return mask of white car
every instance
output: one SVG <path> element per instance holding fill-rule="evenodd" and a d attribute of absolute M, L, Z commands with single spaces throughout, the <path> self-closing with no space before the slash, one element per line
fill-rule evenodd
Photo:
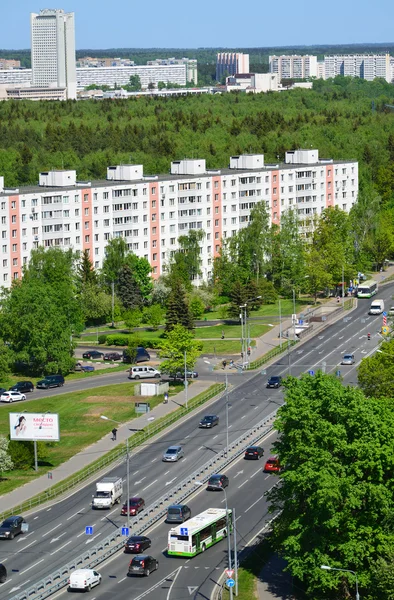
<path fill-rule="evenodd" d="M 101 574 L 94 570 L 90 569 L 78 569 L 70 574 L 70 577 L 68 582 L 69 586 L 69 590 L 79 590 L 90 591 L 91 588 L 100 584 L 101 582 Z"/>
<path fill-rule="evenodd" d="M 21 401 L 26 400 L 26 395 L 21 393 L 17 391 L 5 391 L 0 397 L 0 401 L 5 402 L 11 403 L 15 401 Z"/>

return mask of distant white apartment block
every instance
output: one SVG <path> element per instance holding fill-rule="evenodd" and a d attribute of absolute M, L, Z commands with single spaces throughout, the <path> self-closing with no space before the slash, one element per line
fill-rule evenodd
<path fill-rule="evenodd" d="M 249 73 L 249 54 L 230 52 L 217 53 L 216 70 L 216 80 L 220 81 L 223 75 L 229 75 L 242 74 Z"/>
<path fill-rule="evenodd" d="M 28 263 L 31 251 L 40 246 L 88 251 L 95 269 L 102 266 L 107 243 L 113 238 L 123 238 L 131 251 L 149 261 L 155 278 L 164 272 L 173 254 L 178 248 L 178 237 L 196 229 L 204 231 L 205 236 L 201 246 L 202 281 L 212 278 L 213 258 L 219 254 L 222 243 L 248 225 L 253 207 L 262 202 L 268 211 L 271 222 L 280 226 L 282 214 L 290 209 L 297 212 L 302 233 L 307 236 L 311 229 L 312 218 L 331 206 L 337 206 L 348 213 L 357 200 L 358 188 L 358 165 L 356 161 L 320 159 L 318 149 L 287 151 L 284 163 L 265 164 L 264 154 L 232 156 L 228 168 L 208 170 L 205 159 L 188 159 L 172 161 L 169 174 L 145 176 L 142 165 L 121 165 L 108 167 L 106 181 L 77 181 L 76 171 L 50 171 L 39 174 L 39 185 L 8 189 L 0 175 L 0 285 L 10 286 L 13 280 L 21 278 L 24 265 Z"/>
<path fill-rule="evenodd" d="M 285 55 L 277 56 L 273 55 L 269 57 L 269 69 L 270 73 L 275 73 L 279 75 L 279 79 L 306 79 L 312 77 L 317 77 L 317 57 L 312 55 Z"/>
<path fill-rule="evenodd" d="M 160 59 L 160 58 L 152 61 L 148 61 L 146 65 L 160 65 L 164 66 L 169 65 L 185 65 L 186 69 L 186 81 L 195 85 L 197 85 L 198 81 L 197 63 L 196 59 L 183 58 L 179 59 L 174 58 Z"/>
<path fill-rule="evenodd" d="M 345 76 L 356 77 L 372 81 L 376 78 L 382 78 L 391 83 L 392 78 L 389 54 L 352 54 L 350 55 L 333 55 L 325 56 L 324 61 L 324 78 L 326 79 L 335 77 L 339 75 Z"/>
<path fill-rule="evenodd" d="M 239 74 L 227 77 L 226 80 L 226 91 L 234 91 L 243 90 L 247 93 L 264 93 L 270 91 L 279 91 L 280 87 L 279 75 L 270 73 L 256 73 L 254 74 Z"/>
<path fill-rule="evenodd" d="M 95 68 L 87 67 L 80 67 L 76 69 L 77 89 L 82 90 L 90 85 L 94 84 L 98 86 L 106 85 L 111 87 L 125 85 L 129 83 L 131 76 L 139 76 L 141 83 L 142 89 L 147 89 L 150 83 L 157 87 L 158 82 L 173 83 L 182 86 L 186 86 L 186 66 L 183 64 L 169 65 L 154 65 L 107 67 L 99 67 Z"/>
<path fill-rule="evenodd" d="M 67 89 L 67 98 L 76 98 L 76 71 L 75 38 L 74 13 L 66 13 L 61 9 L 43 9 L 39 14 L 31 13 L 31 50 L 32 72 L 32 86 L 37 88 L 52 87 Z"/>

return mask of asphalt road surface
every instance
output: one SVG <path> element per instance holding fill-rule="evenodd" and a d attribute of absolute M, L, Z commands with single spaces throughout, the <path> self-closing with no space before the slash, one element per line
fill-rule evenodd
<path fill-rule="evenodd" d="M 357 366 L 362 358 L 374 352 L 381 340 L 379 333 L 383 316 L 367 316 L 370 300 L 360 300 L 357 309 L 286 355 L 284 355 L 263 374 L 235 376 L 242 384 L 229 395 L 229 438 L 233 440 L 283 403 L 282 390 L 266 390 L 265 385 L 267 377 L 274 375 L 286 376 L 290 372 L 294 377 L 304 372 L 324 369 L 328 374 L 340 370 L 345 384 L 355 384 L 357 380 Z M 95 487 L 91 484 L 52 506 L 29 516 L 30 532 L 11 541 L 0 541 L 0 562 L 4 562 L 10 573 L 8 581 L 0 587 L 0 599 L 9 598 L 67 562 L 69 558 L 79 555 L 85 548 L 109 534 L 111 530 L 126 524 L 117 506 L 107 512 L 91 511 L 90 502 Z M 151 532 L 152 544 L 151 553 L 160 560 L 160 568 L 148 578 L 126 578 L 129 557 L 119 553 L 110 561 L 97 569 L 103 574 L 103 584 L 92 591 L 91 600 L 115 591 L 118 599 L 138 600 L 147 594 L 153 600 L 164 595 L 169 600 L 181 600 L 185 598 L 209 598 L 210 593 L 225 565 L 226 543 L 221 542 L 193 559 L 168 558 L 165 553 L 168 525 L 161 523 Z M 142 495 L 148 505 L 161 495 L 164 489 L 171 487 L 223 448 L 226 439 L 225 416 L 226 397 L 222 397 L 208 409 L 220 417 L 220 425 L 212 430 L 198 430 L 199 415 L 193 416 L 179 423 L 156 443 L 150 444 L 132 456 L 130 464 L 131 482 L 130 487 L 131 495 Z M 262 462 L 241 460 L 232 465 L 227 472 L 231 482 L 228 491 L 229 506 L 236 508 L 239 548 L 256 534 L 270 518 L 264 494 L 276 481 L 275 476 L 262 474 Z M 222 494 L 198 489 L 189 503 L 194 514 L 210 507 L 223 506 Z M 185 450 L 185 458 L 175 464 L 163 463 L 160 458 L 164 450 L 173 443 L 181 443 Z M 338 366 L 344 353 L 355 353 L 356 364 L 351 366 Z M 390 304 L 392 285 L 379 290 L 378 296 Z M 126 468 L 124 463 L 109 473 L 125 478 Z M 86 537 L 84 528 L 88 525 L 95 527 L 93 536 Z M 267 456 L 274 434 L 263 443 Z M 124 382 L 124 374 L 112 374 L 113 384 L 120 375 Z M 371 332 L 371 340 L 367 339 L 367 332 Z M 81 385 L 80 381 L 68 385 Z"/>

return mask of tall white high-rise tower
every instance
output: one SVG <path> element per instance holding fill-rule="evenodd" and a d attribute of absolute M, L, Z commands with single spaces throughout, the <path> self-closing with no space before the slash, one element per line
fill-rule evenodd
<path fill-rule="evenodd" d="M 39 14 L 31 13 L 31 49 L 32 71 L 32 86 L 37 87 L 58 87 L 67 89 L 67 98 L 76 99 L 76 71 L 75 38 L 74 13 L 66 13 L 61 9 L 42 9 Z"/>

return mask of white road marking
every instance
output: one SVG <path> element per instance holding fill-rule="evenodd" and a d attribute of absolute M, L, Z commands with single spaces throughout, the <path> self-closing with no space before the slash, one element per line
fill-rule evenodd
<path fill-rule="evenodd" d="M 45 560 L 43 559 L 42 559 L 36 563 L 32 565 L 23 571 L 19 573 L 21 574 L 19 575 L 22 575 L 31 569 L 35 567 L 39 564 Z"/>
<path fill-rule="evenodd" d="M 33 520 L 35 520 L 39 518 L 37 515 L 36 518 L 35 516 Z"/>
<path fill-rule="evenodd" d="M 29 547 L 36 543 L 37 540 L 33 540 L 31 543 L 17 551 L 17 553 L 23 552 Z M 3 562 L 7 559 L 2 559 L 2 563 Z"/>
<path fill-rule="evenodd" d="M 95 539 L 101 535 L 101 533 L 99 533 L 91 537 L 89 535 L 89 539 L 84 543 L 87 544 L 88 544 L 95 540 Z"/>
<path fill-rule="evenodd" d="M 238 490 L 239 489 L 244 486 L 247 482 L 248 484 L 248 480 L 245 481 L 241 484 L 238 486 Z"/>
<path fill-rule="evenodd" d="M 157 459 L 155 457 L 151 462 L 151 463 L 156 462 Z"/>
<path fill-rule="evenodd" d="M 106 515 L 99 520 L 104 521 L 108 518 L 108 516 L 115 512 L 119 510 L 119 508 L 115 508 L 111 511 L 106 513 Z"/>
<path fill-rule="evenodd" d="M 66 519 L 67 521 L 71 519 L 81 513 L 86 509 L 84 508 L 81 509 L 72 515 L 70 516 Z"/>
<path fill-rule="evenodd" d="M 132 474 L 133 476 L 137 474 L 138 472 L 139 474 L 139 470 L 136 471 Z"/>
<path fill-rule="evenodd" d="M 134 481 L 134 485 L 138 485 L 143 482 L 146 478 L 147 477 L 143 477 L 142 479 L 135 482 Z"/>
<path fill-rule="evenodd" d="M 62 536 L 66 535 L 67 532 L 66 531 L 64 532 L 58 536 L 54 538 L 53 537 L 51 541 L 50 542 L 51 545 L 52 543 L 59 540 Z"/>
<path fill-rule="evenodd" d="M 204 448 L 204 446 L 200 446 L 197 450 L 200 450 Z"/>
<path fill-rule="evenodd" d="M 144 492 L 146 490 L 157 482 L 157 479 L 155 480 L 150 484 L 144 488 L 143 489 Z"/>
<path fill-rule="evenodd" d="M 174 480 L 175 482 L 176 477 L 173 478 L 173 479 L 165 483 L 166 486 L 171 484 Z"/>
<path fill-rule="evenodd" d="M 118 580 L 117 584 L 118 582 L 118 584 L 126 580 L 127 578 L 127 576 L 119 580 Z"/>
<path fill-rule="evenodd" d="M 264 494 L 259 498 L 244 511 L 246 513 L 251 509 L 259 502 L 265 497 L 265 494 Z"/>
<path fill-rule="evenodd" d="M 71 540 L 69 541 L 62 546 L 58 548 L 53 552 L 49 555 L 51 556 L 60 551 L 64 548 L 71 543 L 72 543 L 73 540 Z"/>
<path fill-rule="evenodd" d="M 215 435 L 212 439 L 216 439 L 218 436 L 219 435 Z"/>
<path fill-rule="evenodd" d="M 166 475 L 171 471 L 169 470 L 165 472 L 164 475 Z"/>
<path fill-rule="evenodd" d="M 257 471 L 251 475 L 250 475 L 249 479 L 250 479 L 257 475 L 258 473 L 259 475 L 261 471 L 259 470 Z"/>
<path fill-rule="evenodd" d="M 47 532 L 42 535 L 42 537 L 48 536 L 47 535 L 61 526 L 62 526 L 62 523 L 60 523 L 53 528 Z"/>
<path fill-rule="evenodd" d="M 246 415 L 244 415 L 240 418 L 242 419 L 246 418 Z"/>

